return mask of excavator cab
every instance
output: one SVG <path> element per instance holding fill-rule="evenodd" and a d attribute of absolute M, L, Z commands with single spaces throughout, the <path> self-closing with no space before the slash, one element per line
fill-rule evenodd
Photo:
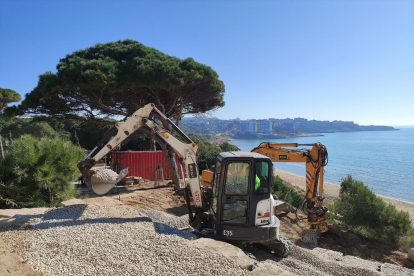
<path fill-rule="evenodd" d="M 224 240 L 254 243 L 259 243 L 268 241 L 278 239 L 278 235 L 280 223 L 279 219 L 273 214 L 273 205 L 274 201 L 271 194 L 272 174 L 272 163 L 269 158 L 260 154 L 248 152 L 223 152 L 217 155 L 215 170 L 212 186 L 212 194 L 210 200 L 210 208 L 209 212 L 213 220 L 212 224 L 215 235 Z"/>

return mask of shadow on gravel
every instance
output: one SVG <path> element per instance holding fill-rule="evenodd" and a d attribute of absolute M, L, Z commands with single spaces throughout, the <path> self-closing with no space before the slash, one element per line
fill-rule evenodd
<path fill-rule="evenodd" d="M 36 215 L 15 215 L 6 219 L 4 219 L 0 220 L 0 233 L 12 230 L 20 229 L 24 230 L 25 229 L 29 229 L 31 228 L 29 224 L 33 219 L 39 218 L 43 217 L 43 214 L 38 214 Z"/>
<path fill-rule="evenodd" d="M 82 215 L 87 207 L 87 204 L 74 204 L 76 205 L 72 205 L 58 208 L 47 211 L 44 215 L 43 219 L 46 220 L 50 220 L 54 219 L 58 217 L 59 219 L 76 220 Z"/>
<path fill-rule="evenodd" d="M 170 235 L 176 235 L 182 238 L 191 240 L 197 238 L 197 237 L 198 236 L 191 232 L 188 233 L 180 230 L 176 228 L 161 223 L 153 222 L 154 226 L 154 230 L 159 234 Z"/>
<path fill-rule="evenodd" d="M 176 216 L 180 216 L 188 214 L 187 206 L 184 203 L 182 206 L 169 208 L 166 209 L 166 212 L 172 214 Z M 193 207 L 193 212 L 195 212 L 194 208 Z"/>
<path fill-rule="evenodd" d="M 80 204 L 57 208 L 46 212 L 45 214 L 31 215 L 16 215 L 6 220 L 0 221 L 0 232 L 3 232 L 13 230 L 17 230 L 46 229 L 58 227 L 66 227 L 90 224 L 113 223 L 119 224 L 131 222 L 151 222 L 151 219 L 147 217 L 123 218 L 113 218 L 107 217 L 87 218 L 85 219 L 81 217 L 87 206 L 86 204 Z M 33 220 L 38 218 L 43 218 L 43 220 L 33 225 L 29 223 Z"/>
<path fill-rule="evenodd" d="M 116 223 L 114 224 L 119 224 L 131 222 L 150 222 L 152 221 L 148 218 L 144 217 L 139 217 L 135 218 L 100 218 L 92 219 L 70 220 L 66 220 L 54 222 L 44 222 L 37 224 L 32 228 L 37 229 L 47 229 L 57 227 L 66 227 L 84 225 L 99 224 L 106 223 L 111 224 Z"/>

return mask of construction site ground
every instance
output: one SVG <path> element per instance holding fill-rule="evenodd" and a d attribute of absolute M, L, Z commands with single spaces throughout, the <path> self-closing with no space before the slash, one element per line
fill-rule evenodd
<path fill-rule="evenodd" d="M 173 187 L 169 187 L 167 181 L 158 183 L 156 186 L 152 181 L 147 181 L 140 184 L 121 186 L 118 190 L 114 189 L 109 194 L 104 197 L 99 197 L 95 195 L 88 189 L 83 189 L 82 197 L 86 203 L 98 206 L 107 206 L 116 204 L 129 206 L 136 210 L 153 209 L 177 216 L 181 216 L 187 214 L 185 201 L 180 193 L 175 191 Z M 393 245 L 367 239 L 348 231 L 343 231 L 341 238 L 326 234 L 319 239 L 319 247 L 339 252 L 345 255 L 355 256 L 363 259 L 394 264 L 413 269 L 414 264 L 407 260 L 407 253 Z M 14 250 L 7 246 L 0 237 L 0 275 L 41 275 L 28 264 L 22 261 Z M 281 221 L 281 234 L 288 238 L 298 246 L 309 249 L 312 249 L 300 241 L 300 233 L 309 226 L 306 220 L 298 220 L 293 212 L 286 214 L 280 214 L 279 218 Z M 1 210 L 0 215 L 0 231 L 2 218 L 10 218 L 14 217 L 19 218 L 15 214 L 20 214 L 26 212 L 31 215 L 44 212 L 43 208 L 36 208 L 34 209 L 10 210 Z M 304 217 L 303 213 L 299 212 L 299 217 Z M 21 225 L 26 224 L 22 220 Z"/>
<path fill-rule="evenodd" d="M 320 237 L 319 242 L 319 247 L 340 252 L 344 254 L 359 257 L 364 259 L 390 263 L 414 269 L 414 263 L 407 260 L 407 253 L 394 244 L 386 243 L 368 239 L 343 228 L 341 238 L 339 238 L 332 234 L 327 233 Z M 163 188 L 154 188 L 153 182 L 149 182 L 139 185 L 126 186 L 125 191 L 120 194 L 112 197 L 118 197 L 122 203 L 137 209 L 154 209 L 178 216 L 188 214 L 183 196 L 175 191 L 173 187 L 166 187 L 167 182 L 160 183 L 158 186 Z M 297 211 L 299 221 L 294 213 L 282 213 L 278 215 L 281 222 L 281 234 L 289 239 L 297 245 L 306 248 L 310 248 L 299 239 L 302 231 L 310 227 L 303 212 Z M 301 193 L 302 191 L 298 188 L 285 181 L 284 183 L 297 191 Z M 331 202 L 334 198 L 328 198 L 327 203 Z"/>

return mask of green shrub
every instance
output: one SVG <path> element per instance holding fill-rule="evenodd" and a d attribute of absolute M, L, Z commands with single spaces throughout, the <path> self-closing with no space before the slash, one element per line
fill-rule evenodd
<path fill-rule="evenodd" d="M 215 164 L 217 155 L 221 152 L 220 148 L 208 142 L 207 137 L 207 136 L 200 135 L 190 134 L 190 137 L 198 147 L 197 156 L 197 161 L 200 174 L 202 170 L 203 170 L 210 167 Z"/>
<path fill-rule="evenodd" d="M 407 234 L 406 234 L 401 237 L 400 236 L 399 243 L 400 247 L 404 248 L 405 249 L 414 248 L 414 228 L 413 228 L 409 230 Z"/>
<path fill-rule="evenodd" d="M 6 122 L 0 130 L 0 133 L 3 137 L 11 139 L 17 139 L 24 135 L 30 135 L 37 138 L 46 137 L 50 137 L 54 138 L 60 136 L 50 125 L 45 122 L 36 122 L 31 119 L 14 119 Z"/>
<path fill-rule="evenodd" d="M 342 180 L 339 198 L 335 200 L 333 210 L 335 219 L 341 223 L 355 229 L 364 234 L 370 237 L 378 238 L 395 242 L 401 237 L 409 233 L 413 227 L 408 212 L 397 211 L 395 207 L 386 203 L 380 198 L 375 195 L 371 190 L 360 181 L 354 180 L 350 175 Z"/>
<path fill-rule="evenodd" d="M 277 176 L 274 179 L 273 187 L 273 191 L 272 192 L 277 195 L 278 198 L 290 204 L 295 207 L 300 209 L 302 208 L 303 196 L 297 192 L 290 188 L 284 184 L 283 183 L 282 179 Z"/>
<path fill-rule="evenodd" d="M 221 151 L 225 152 L 226 151 L 240 151 L 240 149 L 238 147 L 231 144 L 227 142 L 223 142 L 225 143 L 222 143 L 218 146 L 220 147 Z"/>
<path fill-rule="evenodd" d="M 4 162 L 0 163 L 0 208 L 17 208 L 26 207 L 55 206 L 59 205 L 61 201 L 71 198 L 75 195 L 75 190 L 71 181 L 75 180 L 79 173 L 77 169 L 77 162 L 84 156 L 84 151 L 70 142 L 64 141 L 58 138 L 50 138 L 46 137 L 38 139 L 28 135 L 25 135 L 20 138 L 13 141 L 6 151 Z"/>

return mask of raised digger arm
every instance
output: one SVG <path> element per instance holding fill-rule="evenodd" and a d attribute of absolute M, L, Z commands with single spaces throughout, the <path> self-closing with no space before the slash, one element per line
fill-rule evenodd
<path fill-rule="evenodd" d="M 205 203 L 202 196 L 202 192 L 200 186 L 197 161 L 196 159 L 197 145 L 168 118 L 152 104 L 147 104 L 122 121 L 115 124 L 115 126 L 105 135 L 94 149 L 90 151 L 84 159 L 78 163 L 78 167 L 87 182 L 93 185 L 102 185 L 102 182 L 98 183 L 94 183 L 91 179 L 93 173 L 91 169 L 97 162 L 118 146 L 137 130 L 144 126 L 150 128 L 161 139 L 167 144 L 173 148 L 183 162 L 187 171 L 189 180 L 189 185 L 193 198 L 194 205 L 199 209 L 205 209 Z M 180 141 L 165 129 L 156 123 L 150 116 L 156 114 L 167 121 L 170 125 L 181 137 L 183 141 Z M 106 193 L 116 184 L 118 180 L 108 183 L 107 188 L 103 189 Z"/>
<path fill-rule="evenodd" d="M 328 153 L 326 147 L 320 143 L 310 144 L 284 143 L 268 143 L 266 142 L 253 149 L 252 151 L 269 157 L 274 162 L 291 162 L 306 163 L 306 187 L 305 196 L 307 205 L 308 217 L 308 221 L 312 223 L 312 228 L 318 229 L 322 232 L 328 231 L 325 216 L 326 211 L 327 213 L 327 208 L 323 206 L 323 201 L 324 197 L 322 196 L 323 190 L 324 166 L 326 166 L 328 161 Z M 312 149 L 287 149 L 290 148 L 296 148 L 300 146 L 312 146 Z"/>
<path fill-rule="evenodd" d="M 122 121 L 116 123 L 101 139 L 93 149 L 89 152 L 85 158 L 81 161 L 77 165 L 83 176 L 86 182 L 91 183 L 91 179 L 92 173 L 90 170 L 92 167 L 110 152 L 117 147 L 126 139 L 132 134 L 143 126 L 143 118 L 148 118 L 154 108 L 154 104 L 148 104 L 134 112 L 131 116 L 126 118 Z"/>

